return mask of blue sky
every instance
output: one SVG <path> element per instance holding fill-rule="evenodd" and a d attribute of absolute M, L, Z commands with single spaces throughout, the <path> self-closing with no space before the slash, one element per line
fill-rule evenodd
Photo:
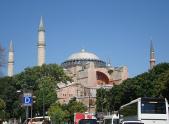
<path fill-rule="evenodd" d="M 6 51 L 6 61 L 8 54 L 8 49 L 10 40 L 13 40 L 15 55 L 15 74 L 21 72 L 27 67 L 31 67 L 37 65 L 37 32 L 40 19 L 43 15 L 46 31 L 46 63 L 55 63 L 59 64 L 66 60 L 71 53 L 78 52 L 83 48 L 90 52 L 94 53 L 101 59 L 106 61 L 106 60 L 110 59 L 113 66 L 121 66 L 125 65 L 128 66 L 129 76 L 132 77 L 144 72 L 148 70 L 149 66 L 149 56 L 150 38 L 152 37 L 155 50 L 156 63 L 169 62 L 169 0 L 14 0 L 0 0 L 0 42 Z M 4 75 L 6 75 L 7 65 L 3 70 Z"/>

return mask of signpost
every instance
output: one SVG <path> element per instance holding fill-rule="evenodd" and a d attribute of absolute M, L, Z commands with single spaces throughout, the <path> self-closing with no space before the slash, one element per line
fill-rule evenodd
<path fill-rule="evenodd" d="M 24 93 L 23 100 L 23 105 L 26 106 L 31 106 L 33 102 L 32 95 L 33 94 L 28 93 Z"/>
<path fill-rule="evenodd" d="M 28 112 L 28 108 L 30 105 L 31 107 L 33 102 L 32 93 L 23 93 L 23 98 L 22 103 L 24 107 L 25 105 L 26 109 L 26 122 L 28 119 L 28 115 L 29 113 Z M 25 123 L 27 124 L 27 122 Z"/>

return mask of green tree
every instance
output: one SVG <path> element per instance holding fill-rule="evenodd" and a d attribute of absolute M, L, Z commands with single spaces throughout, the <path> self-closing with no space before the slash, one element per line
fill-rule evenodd
<path fill-rule="evenodd" d="M 36 101 L 35 106 L 36 104 L 38 113 L 43 114 L 43 105 L 44 103 L 45 111 L 47 111 L 47 110 L 50 106 L 51 104 L 56 102 L 57 98 L 56 90 L 55 81 L 52 77 L 46 77 L 48 76 L 44 77 L 38 80 L 38 89 L 34 92 L 36 93 L 34 93 L 36 97 Z"/>
<path fill-rule="evenodd" d="M 0 110 L 1 110 L 5 109 L 6 105 L 4 101 L 5 100 L 0 99 Z"/>
<path fill-rule="evenodd" d="M 6 105 L 4 101 L 5 100 L 0 99 L 0 119 L 3 120 L 5 119 L 5 111 Z"/>
<path fill-rule="evenodd" d="M 157 93 L 159 96 L 163 96 L 165 99 L 166 97 L 169 102 L 169 94 L 168 96 L 169 92 L 169 70 L 165 71 L 167 72 L 161 74 L 161 75 L 157 80 L 157 82 L 155 88 L 157 89 Z"/>
<path fill-rule="evenodd" d="M 33 95 L 37 96 L 36 97 L 36 102 L 33 106 L 33 115 L 38 114 L 42 115 L 43 111 L 43 96 L 44 98 L 45 110 L 47 110 L 51 104 L 55 102 L 57 100 L 56 97 L 57 94 L 56 93 L 57 83 L 62 82 L 66 83 L 66 81 L 71 80 L 68 76 L 64 73 L 63 68 L 56 64 L 51 64 L 47 65 L 45 64 L 41 66 L 36 66 L 31 68 L 27 68 L 22 72 L 19 74 L 15 76 L 16 84 L 21 86 L 20 87 L 22 90 L 27 89 L 33 90 Z M 19 87 L 17 88 L 19 89 Z"/>
<path fill-rule="evenodd" d="M 57 98 L 56 97 L 56 93 L 57 83 L 62 82 L 66 83 L 65 82 L 71 78 L 67 77 L 63 70 L 63 68 L 55 64 L 50 64 L 48 65 L 36 66 L 31 68 L 27 68 L 22 72 L 12 77 L 1 77 L 0 80 L 0 98 L 4 100 L 6 104 L 6 108 L 5 110 L 6 114 L 6 118 L 21 117 L 19 116 L 24 115 L 23 118 L 25 115 L 25 109 L 21 107 L 21 102 L 19 98 L 21 98 L 21 94 L 17 94 L 16 90 L 22 90 L 23 92 L 29 89 L 29 90 L 33 91 L 33 95 L 36 95 L 36 102 L 33 106 L 33 116 L 38 112 L 42 114 L 43 107 L 42 100 L 42 95 L 44 92 L 45 104 L 45 110 L 47 110 L 52 103 L 56 102 Z"/>
<path fill-rule="evenodd" d="M 123 94 L 122 90 L 122 86 L 120 85 L 115 85 L 110 91 L 110 99 L 109 97 L 110 101 L 109 99 L 110 104 L 109 102 L 110 106 L 110 112 L 117 111 L 119 108 L 121 104 L 121 99 Z"/>
<path fill-rule="evenodd" d="M 80 112 L 81 113 L 85 112 L 87 109 L 87 108 L 83 103 L 76 101 L 76 98 L 74 98 L 70 100 L 68 104 L 64 104 L 62 105 L 58 103 L 56 103 L 52 104 L 48 110 L 48 112 L 51 117 L 53 121 L 53 123 L 60 124 L 58 123 L 63 124 L 61 123 L 66 122 L 73 123 L 74 121 L 74 113 Z"/>
<path fill-rule="evenodd" d="M 64 110 L 63 112 L 61 105 L 58 103 L 53 103 L 48 110 L 48 114 L 50 115 L 52 122 L 52 124 L 62 124 L 63 123 L 66 116 L 66 114 Z"/>
<path fill-rule="evenodd" d="M 27 86 L 32 86 L 33 89 L 36 89 L 38 87 L 38 83 L 37 82 L 44 77 L 52 77 L 55 81 L 55 87 L 57 83 L 62 82 L 66 83 L 66 81 L 71 80 L 68 76 L 66 76 L 65 72 L 64 74 L 63 68 L 56 64 L 51 64 L 47 65 L 45 64 L 41 66 L 36 66 L 31 68 L 27 68 L 22 72 L 16 76 L 17 84 L 19 84 L 23 87 L 21 88 L 27 88 Z"/>
<path fill-rule="evenodd" d="M 6 114 L 6 118 L 14 117 L 16 115 L 13 113 L 15 108 L 14 107 L 13 105 L 17 103 L 15 102 L 19 103 L 19 100 L 16 92 L 16 88 L 17 86 L 15 85 L 15 81 L 13 77 L 2 77 L 4 78 L 0 78 L 0 98 L 3 99 L 6 104 L 6 108 L 5 110 Z M 16 105 L 16 108 L 19 112 L 20 108 L 19 105 L 20 104 Z"/>
<path fill-rule="evenodd" d="M 105 106 L 109 106 L 105 104 L 107 103 L 106 100 L 107 102 L 106 95 L 106 90 L 103 88 L 101 88 L 97 90 L 96 98 L 97 96 L 96 103 L 96 111 L 99 112 L 105 112 L 106 110 Z"/>
<path fill-rule="evenodd" d="M 85 112 L 86 110 L 87 112 L 87 107 L 81 102 L 76 101 L 76 98 L 74 98 L 70 100 L 68 104 L 63 105 L 62 107 L 65 112 L 66 113 L 67 113 L 66 119 L 71 122 L 75 121 L 74 120 L 74 113 L 80 112 L 81 113 Z"/>

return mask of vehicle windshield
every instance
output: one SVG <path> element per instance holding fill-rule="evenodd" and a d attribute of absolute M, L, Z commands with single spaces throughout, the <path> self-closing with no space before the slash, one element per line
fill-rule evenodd
<path fill-rule="evenodd" d="M 97 124 L 97 123 L 96 119 L 81 119 L 79 122 L 79 124 Z"/>
<path fill-rule="evenodd" d="M 112 124 L 112 119 L 104 119 L 104 124 Z"/>
<path fill-rule="evenodd" d="M 119 119 L 113 119 L 113 124 L 119 124 Z"/>
<path fill-rule="evenodd" d="M 146 99 L 142 99 L 141 104 L 141 112 L 144 113 L 159 114 L 166 114 L 166 109 L 165 100 L 163 99 L 150 99 L 152 100 L 148 99 L 150 100 Z"/>

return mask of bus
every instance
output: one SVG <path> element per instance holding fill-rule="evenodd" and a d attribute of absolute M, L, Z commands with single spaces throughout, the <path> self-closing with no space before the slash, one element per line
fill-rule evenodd
<path fill-rule="evenodd" d="M 163 98 L 157 98 L 143 97 L 132 101 L 127 104 L 124 105 L 120 107 L 119 114 L 120 122 L 122 123 L 124 121 L 139 121 L 143 123 L 144 124 L 169 124 L 169 118 L 168 113 L 169 115 L 168 108 L 168 104 L 167 99 Z"/>

